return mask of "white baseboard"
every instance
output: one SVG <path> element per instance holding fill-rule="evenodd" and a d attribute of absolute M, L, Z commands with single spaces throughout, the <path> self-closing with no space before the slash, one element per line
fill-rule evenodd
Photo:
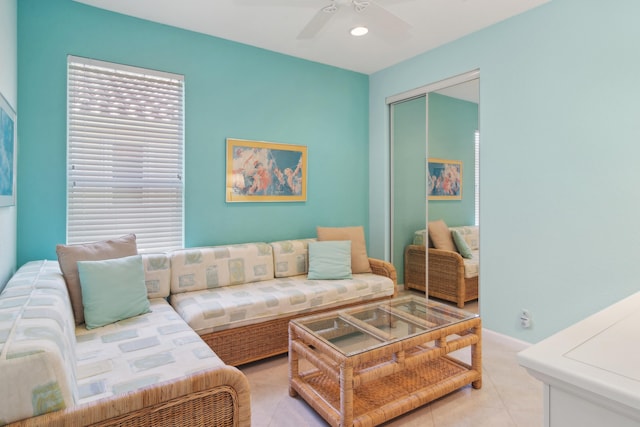
<path fill-rule="evenodd" d="M 502 340 L 509 341 L 510 341 L 515 344 L 525 347 L 530 347 L 532 344 L 528 342 L 514 338 L 510 336 L 497 332 L 485 328 L 484 327 L 482 331 L 483 335 L 491 335 Z"/>

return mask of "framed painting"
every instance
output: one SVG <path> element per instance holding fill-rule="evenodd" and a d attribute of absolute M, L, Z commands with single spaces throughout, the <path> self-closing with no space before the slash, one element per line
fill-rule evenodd
<path fill-rule="evenodd" d="M 427 174 L 428 200 L 462 200 L 462 162 L 460 161 L 439 159 L 435 158 L 429 158 L 427 164 Z"/>
<path fill-rule="evenodd" d="M 0 93 L 0 207 L 10 206 L 15 205 L 16 179 L 16 145 L 17 137 L 16 114 L 4 97 Z"/>
<path fill-rule="evenodd" d="M 259 141 L 255 141 L 227 138 L 226 189 L 226 202 L 293 202 L 306 201 L 307 185 L 307 147 L 303 146 Z"/>

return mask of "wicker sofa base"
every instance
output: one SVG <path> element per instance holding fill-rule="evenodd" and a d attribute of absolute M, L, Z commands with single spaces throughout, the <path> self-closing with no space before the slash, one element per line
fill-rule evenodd
<path fill-rule="evenodd" d="M 291 319 L 337 309 L 391 298 L 397 296 L 397 274 L 393 265 L 385 261 L 369 258 L 369 262 L 373 273 L 390 278 L 394 284 L 394 295 L 387 297 L 367 300 L 335 307 L 297 313 L 289 316 L 239 327 L 217 331 L 200 336 L 219 357 L 228 365 L 237 366 L 288 352 L 288 326 Z"/>
<path fill-rule="evenodd" d="M 429 248 L 429 257 L 428 280 L 429 296 L 456 303 L 459 308 L 463 308 L 466 302 L 478 299 L 478 276 L 470 278 L 464 278 L 464 266 L 462 257 L 458 253 L 433 248 Z M 408 245 L 405 250 L 404 267 L 404 283 L 405 289 L 413 289 L 425 292 L 427 275 L 425 246 L 416 245 Z"/>
<path fill-rule="evenodd" d="M 233 367 L 228 366 L 223 369 L 202 372 L 178 380 L 128 393 L 125 398 L 121 395 L 22 420 L 8 425 L 14 427 L 48 426 L 52 427 L 81 426 L 122 426 L 126 427 L 149 426 L 200 426 L 207 425 L 225 427 L 250 426 L 251 422 L 249 385 L 246 377 Z"/>
<path fill-rule="evenodd" d="M 346 304 L 342 306 L 309 312 L 305 312 L 294 315 L 262 322 L 255 324 L 214 332 L 200 336 L 210 347 L 227 365 L 238 366 L 288 352 L 288 327 L 289 321 L 296 318 L 352 306 L 392 298 L 391 297 L 361 301 L 355 304 Z"/>

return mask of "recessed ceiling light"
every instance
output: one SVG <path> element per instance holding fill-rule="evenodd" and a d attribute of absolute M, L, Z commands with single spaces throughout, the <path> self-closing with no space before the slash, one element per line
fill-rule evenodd
<path fill-rule="evenodd" d="M 366 35 L 368 32 L 369 31 L 367 27 L 361 26 L 357 26 L 359 27 L 355 27 L 350 30 L 350 34 L 357 37 L 360 36 Z"/>

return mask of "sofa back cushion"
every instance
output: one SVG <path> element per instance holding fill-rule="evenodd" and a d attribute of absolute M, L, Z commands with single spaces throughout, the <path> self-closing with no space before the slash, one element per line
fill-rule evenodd
<path fill-rule="evenodd" d="M 432 248 L 434 247 L 433 243 L 429 237 L 427 229 L 416 230 L 413 236 L 412 244 L 414 245 L 425 246 Z"/>
<path fill-rule="evenodd" d="M 73 406 L 79 396 L 76 381 L 75 328 L 71 304 L 65 283 L 57 262 L 47 261 L 33 261 L 22 266 L 8 282 L 0 297 L 0 423 L 7 423 Z"/>
<path fill-rule="evenodd" d="M 170 258 L 168 254 L 164 253 L 158 253 L 154 254 L 142 254 L 145 278 L 145 284 L 147 288 L 147 295 L 149 299 L 160 298 L 166 298 L 170 295 L 171 269 Z"/>
<path fill-rule="evenodd" d="M 215 288 L 273 279 L 274 275 L 272 247 L 265 243 L 247 243 L 249 244 L 182 249 L 171 252 L 171 293 L 178 293 Z"/>
<path fill-rule="evenodd" d="M 274 260 L 274 269 L 275 277 L 289 277 L 308 273 L 308 246 L 310 242 L 314 242 L 317 240 L 311 237 L 310 239 L 290 240 L 272 242 L 270 245 L 272 248 Z"/>

